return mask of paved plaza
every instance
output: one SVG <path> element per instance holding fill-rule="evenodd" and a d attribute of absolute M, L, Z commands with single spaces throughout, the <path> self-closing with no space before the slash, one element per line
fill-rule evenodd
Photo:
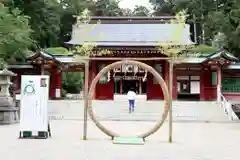
<path fill-rule="evenodd" d="M 44 140 L 30 139 L 18 139 L 19 131 L 19 124 L 7 125 L 0 126 L 0 140 L 1 144 L 0 149 L 1 160 L 136 160 L 216 160 L 239 160 L 238 150 L 240 142 L 240 124 L 232 121 L 229 121 L 222 108 L 214 102 L 174 102 L 173 113 L 173 144 L 168 144 L 168 121 L 166 121 L 160 130 L 153 135 L 149 137 L 144 145 L 121 145 L 113 144 L 111 140 L 95 126 L 89 118 L 88 123 L 88 141 L 82 141 L 83 131 L 83 101 L 49 101 L 49 113 L 51 117 L 51 122 L 52 138 Z M 133 136 L 145 132 L 154 126 L 157 119 L 159 119 L 163 109 L 162 101 L 137 101 L 135 113 L 129 115 L 126 101 L 93 101 L 94 111 L 98 117 L 99 121 L 109 129 L 118 133 L 122 136 Z"/>
<path fill-rule="evenodd" d="M 112 141 L 99 130 L 96 127 L 90 120 L 88 124 L 88 141 L 81 141 L 83 122 L 81 121 L 63 120 L 55 120 L 51 122 L 52 131 L 53 137 L 46 140 L 26 139 L 18 140 L 18 124 L 6 126 L 0 126 L 0 140 L 1 144 L 0 148 L 1 160 L 136 160 L 208 160 L 239 160 L 239 155 L 238 151 L 240 142 L 240 127 L 238 123 L 182 123 L 184 122 L 174 123 L 173 136 L 174 143 L 170 144 L 167 142 L 168 136 L 168 123 L 165 123 L 163 127 L 156 133 L 152 136 L 148 138 L 146 144 L 137 146 L 133 145 L 122 145 L 112 144 Z M 144 131 L 153 125 L 153 122 L 105 122 L 111 128 L 122 134 L 136 134 L 141 131 Z"/>

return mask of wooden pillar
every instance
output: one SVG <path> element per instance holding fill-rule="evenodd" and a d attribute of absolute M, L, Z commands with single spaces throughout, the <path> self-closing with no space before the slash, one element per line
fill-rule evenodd
<path fill-rule="evenodd" d="M 172 79 L 172 100 L 176 100 L 177 98 L 178 91 L 177 90 L 177 77 L 174 66 L 173 68 Z M 164 78 L 165 82 L 169 89 L 170 85 L 169 78 L 170 78 L 169 75 L 170 77 L 169 72 L 169 62 L 167 61 L 165 61 L 164 66 Z"/>
<path fill-rule="evenodd" d="M 87 140 L 87 116 L 88 100 L 88 88 L 89 88 L 88 84 L 89 80 L 88 81 L 89 77 L 89 61 L 87 61 L 86 63 L 85 61 L 84 70 L 84 74 L 85 72 L 84 77 L 85 81 L 84 86 L 84 118 L 83 133 L 83 138 L 81 139 L 86 140 Z"/>
<path fill-rule="evenodd" d="M 83 87 L 82 92 L 84 100 L 85 98 L 85 84 L 86 82 L 85 81 L 86 77 L 85 79 L 86 75 L 85 71 L 85 67 L 84 65 L 83 78 Z"/>
<path fill-rule="evenodd" d="M 173 70 L 173 82 L 172 95 L 172 100 L 176 100 L 177 98 L 178 93 L 177 86 L 177 77 L 176 72 L 174 67 Z"/>
<path fill-rule="evenodd" d="M 164 62 L 164 79 L 167 86 L 169 87 L 169 64 L 167 60 Z"/>
<path fill-rule="evenodd" d="M 88 76 L 89 74 L 88 79 L 88 91 L 90 87 L 93 79 L 94 79 L 97 73 L 98 68 L 97 61 L 89 61 L 88 64 Z M 98 90 L 96 90 L 97 86 L 98 88 L 98 82 L 95 89 L 95 91 L 93 94 L 93 99 L 96 99 L 98 94 Z M 85 74 L 83 75 L 86 75 L 86 71 L 85 69 Z"/>
<path fill-rule="evenodd" d="M 169 143 L 172 143 L 172 117 L 173 119 L 172 114 L 172 101 L 173 93 L 172 95 L 173 87 L 173 62 L 171 61 L 169 61 L 169 92 L 170 96 L 169 109 Z"/>
<path fill-rule="evenodd" d="M 217 101 L 220 102 L 221 100 L 221 95 L 222 81 L 222 73 L 221 68 L 219 65 L 217 72 L 217 81 L 218 79 L 217 84 Z"/>

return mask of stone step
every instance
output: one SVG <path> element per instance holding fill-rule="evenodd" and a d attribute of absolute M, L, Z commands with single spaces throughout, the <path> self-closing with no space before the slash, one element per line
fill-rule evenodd
<path fill-rule="evenodd" d="M 93 101 L 93 109 L 97 117 L 102 120 L 141 120 L 145 121 L 149 120 L 153 121 L 161 118 L 163 110 L 163 101 L 137 101 L 136 104 L 135 111 L 133 114 L 129 114 L 128 105 L 128 101 Z M 228 119 L 224 112 L 216 102 L 191 102 L 173 101 L 173 114 L 174 120 L 193 120 L 198 121 L 202 120 L 207 121 L 218 121 L 222 120 L 224 121 L 228 121 Z M 49 114 L 53 117 L 63 117 L 63 119 L 71 119 L 71 117 L 74 119 L 83 119 L 84 107 L 84 101 L 69 101 L 49 101 Z"/>

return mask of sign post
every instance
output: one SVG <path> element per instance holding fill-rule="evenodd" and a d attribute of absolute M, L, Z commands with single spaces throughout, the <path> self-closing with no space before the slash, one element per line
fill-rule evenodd
<path fill-rule="evenodd" d="M 44 138 L 44 139 L 48 138 L 49 126 L 48 111 L 48 107 L 49 85 L 49 76 L 45 75 L 23 75 L 21 79 L 22 79 L 21 85 L 20 116 L 20 138 Z"/>

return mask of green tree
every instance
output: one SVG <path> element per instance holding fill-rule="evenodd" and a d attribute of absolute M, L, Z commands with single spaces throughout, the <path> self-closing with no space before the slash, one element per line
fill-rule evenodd
<path fill-rule="evenodd" d="M 238 56 L 240 49 L 240 44 L 238 43 L 240 39 L 240 17 L 239 19 L 240 11 L 240 1 L 236 0 L 189 0 L 150 0 L 154 7 L 154 15 L 172 15 L 180 10 L 185 9 L 188 15 L 187 23 L 193 24 L 194 21 L 198 24 L 198 29 L 205 43 L 211 45 L 216 38 L 220 33 L 226 37 L 220 41 L 226 41 L 220 44 L 224 46 L 219 46 L 220 48 L 224 48 Z"/>
<path fill-rule="evenodd" d="M 68 11 L 68 12 L 73 14 L 74 15 L 80 15 L 83 11 L 83 10 L 87 8 L 91 11 L 93 12 L 96 8 L 96 2 L 93 0 L 59 0 L 59 1 L 61 5 L 64 10 L 64 11 Z"/>
<path fill-rule="evenodd" d="M 153 14 L 157 16 L 164 16 L 171 15 L 175 15 L 174 4 L 175 4 L 173 0 L 149 0 L 149 1 L 153 6 L 154 13 Z"/>
<path fill-rule="evenodd" d="M 93 15 L 98 16 L 119 16 L 123 15 L 122 9 L 119 6 L 119 2 L 121 1 L 117 0 L 97 0 L 96 3 L 96 9 L 97 10 L 93 11 Z"/>
<path fill-rule="evenodd" d="M 133 11 L 133 15 L 136 16 L 149 16 L 150 14 L 150 12 L 148 8 L 144 6 L 140 6 L 139 5 L 135 6 L 135 7 Z"/>
<path fill-rule="evenodd" d="M 122 8 L 122 15 L 125 16 L 132 16 L 133 15 L 133 11 L 131 9 L 127 8 Z"/>
<path fill-rule="evenodd" d="M 222 0 L 220 1 L 219 2 L 219 6 L 216 11 L 213 12 L 208 15 L 205 28 L 207 38 L 210 40 L 213 40 L 215 36 L 221 33 L 225 35 L 226 43 L 224 47 L 234 54 L 239 56 L 240 46 L 239 42 L 240 40 L 240 12 L 240 2 L 236 0 L 230 0 L 226 1 Z"/>
<path fill-rule="evenodd" d="M 22 15 L 20 10 L 16 8 L 17 9 L 9 9 L 11 8 L 4 6 L 1 2 L 0 5 L 0 49 L 1 55 L 0 55 L 3 60 L 9 63 L 13 63 L 17 60 L 23 60 L 25 56 L 28 51 L 28 49 L 32 44 L 33 40 L 30 38 L 31 32 L 32 34 L 31 29 L 29 25 L 29 17 Z"/>
<path fill-rule="evenodd" d="M 23 14 L 27 15 L 31 18 L 30 20 L 30 24 L 33 31 L 32 36 L 38 46 L 42 47 L 59 46 L 58 40 L 59 42 L 60 25 L 60 21 L 62 9 L 61 6 L 57 0 L 15 0 L 13 5 L 15 6 L 13 7 L 18 7 L 23 13 Z"/>
<path fill-rule="evenodd" d="M 74 93 L 72 94 L 80 93 L 81 89 L 82 91 L 83 81 L 83 73 L 81 72 L 63 72 L 62 75 L 62 86 L 64 90 L 68 93 Z"/>
<path fill-rule="evenodd" d="M 59 42 L 61 46 L 65 44 L 64 43 L 70 40 L 71 38 L 72 29 L 72 25 L 76 22 L 76 17 L 81 14 L 84 10 L 84 9 L 88 8 L 92 13 L 95 11 L 96 11 L 96 2 L 95 2 L 92 0 L 60 0 L 60 5 L 61 5 L 63 10 L 60 21 L 60 33 Z"/>

